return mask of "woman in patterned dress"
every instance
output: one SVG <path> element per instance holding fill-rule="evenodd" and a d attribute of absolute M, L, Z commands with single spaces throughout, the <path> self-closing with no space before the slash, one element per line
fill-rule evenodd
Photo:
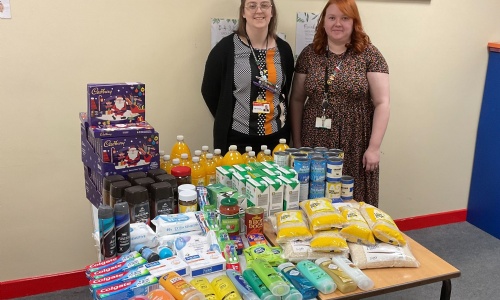
<path fill-rule="evenodd" d="M 290 102 L 290 114 L 294 147 L 316 147 L 341 148 L 345 152 L 343 174 L 354 176 L 354 199 L 378 206 L 380 148 L 389 120 L 390 106 L 388 65 L 380 52 L 370 41 L 363 29 L 359 13 L 354 0 L 330 0 L 322 11 L 313 43 L 307 46 L 300 55 L 297 61 Z"/>
<path fill-rule="evenodd" d="M 278 144 L 280 138 L 284 138 L 288 141 L 290 137 L 290 129 L 288 114 L 288 97 L 294 70 L 294 63 L 292 51 L 288 43 L 276 36 L 277 16 L 277 11 L 273 0 L 241 0 L 239 16 L 239 26 L 235 33 L 224 38 L 214 47 L 207 58 L 201 91 L 206 104 L 214 117 L 213 135 L 214 141 L 214 148 L 220 148 L 224 154 L 228 149 L 228 145 L 237 145 L 240 152 L 245 153 L 245 146 L 251 146 L 254 151 L 258 152 L 261 145 L 267 145 L 271 150 Z"/>

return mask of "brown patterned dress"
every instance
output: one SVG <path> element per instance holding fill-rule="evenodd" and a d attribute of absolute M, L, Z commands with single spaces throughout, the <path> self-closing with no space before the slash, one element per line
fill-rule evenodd
<path fill-rule="evenodd" d="M 379 182 L 379 170 L 372 172 L 367 172 L 363 169 L 362 160 L 364 153 L 368 146 L 371 134 L 374 109 L 368 86 L 367 72 L 375 72 L 388 73 L 388 65 L 379 50 L 370 43 L 363 53 L 357 54 L 350 49 L 339 55 L 329 52 L 328 56 L 315 54 L 311 45 L 307 46 L 298 57 L 296 68 L 297 73 L 306 74 L 305 88 L 308 99 L 305 104 L 303 112 L 301 138 L 302 146 L 313 147 L 321 146 L 331 148 L 341 148 L 345 154 L 343 170 L 343 175 L 350 175 L 354 177 L 354 199 L 378 206 Z M 329 87 L 328 96 L 328 106 L 326 110 L 326 117 L 332 119 L 332 129 L 315 128 L 316 117 L 321 117 L 323 113 L 322 103 L 324 98 L 325 82 L 325 66 L 327 62 L 329 74 L 340 64 L 340 69 Z"/>

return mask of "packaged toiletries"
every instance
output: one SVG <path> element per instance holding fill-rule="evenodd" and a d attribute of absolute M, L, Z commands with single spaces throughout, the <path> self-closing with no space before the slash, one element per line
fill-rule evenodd
<path fill-rule="evenodd" d="M 210 283 L 207 278 L 203 277 L 199 277 L 192 280 L 191 280 L 190 284 L 192 285 L 205 296 L 205 299 L 210 300 L 217 300 L 216 292 L 215 291 Z"/>
<path fill-rule="evenodd" d="M 357 285 L 349 275 L 341 269 L 329 258 L 320 258 L 314 262 L 325 271 L 333 280 L 336 284 L 340 292 L 345 293 L 352 292 L 357 289 Z"/>
<path fill-rule="evenodd" d="M 281 278 L 273 268 L 268 262 L 262 259 L 255 259 L 252 263 L 252 268 L 259 277 L 264 283 L 269 290 L 270 290 L 273 295 L 278 296 L 283 296 L 289 293 L 290 289 L 289 287 Z"/>
<path fill-rule="evenodd" d="M 107 286 L 114 285 L 136 279 L 142 277 L 151 275 L 147 269 L 143 266 L 131 270 L 118 273 L 105 277 L 99 279 L 89 280 L 89 287 L 95 299 L 97 290 L 101 289 Z"/>
<path fill-rule="evenodd" d="M 90 273 L 90 275 L 89 275 L 91 279 L 97 279 L 109 276 L 118 273 L 125 271 L 131 270 L 132 269 L 143 265 L 147 263 L 147 260 L 142 257 L 139 257 L 129 261 L 125 261 L 118 263 L 106 268 L 98 270 L 98 271 Z"/>
<path fill-rule="evenodd" d="M 303 300 L 303 296 L 302 295 L 289 280 L 285 277 L 283 273 L 281 273 L 279 269 L 276 267 L 274 267 L 275 270 L 278 274 L 283 280 L 284 282 L 288 284 L 290 288 L 290 292 L 284 296 L 281 297 L 282 300 Z"/>
<path fill-rule="evenodd" d="M 339 255 L 334 255 L 331 259 L 334 263 L 350 277 L 352 278 L 359 288 L 365 291 L 371 289 L 374 285 L 373 281 L 356 266 L 347 258 Z"/>
<path fill-rule="evenodd" d="M 212 280 L 211 284 L 215 291 L 218 298 L 218 299 L 231 300 L 243 300 L 232 282 L 227 275 L 220 275 Z"/>
<path fill-rule="evenodd" d="M 151 275 L 159 278 L 163 275 L 170 272 L 175 272 L 180 275 L 184 276 L 188 275 L 189 267 L 187 263 L 179 257 L 173 256 L 161 260 L 145 264 L 144 267 L 147 268 Z"/>
<path fill-rule="evenodd" d="M 116 257 L 106 260 L 92 264 L 86 267 L 86 274 L 88 278 L 91 272 L 92 273 L 102 269 L 107 268 L 118 263 L 120 263 L 126 261 L 132 260 L 142 256 L 137 251 L 133 251 L 133 252 L 128 253 L 119 257 Z"/>
<path fill-rule="evenodd" d="M 280 300 L 279 297 L 273 295 L 263 282 L 255 272 L 253 269 L 247 269 L 243 272 L 243 276 L 247 283 L 248 283 L 259 298 L 261 300 Z"/>
<path fill-rule="evenodd" d="M 235 286 L 238 291 L 244 300 L 260 300 L 249 284 L 241 274 L 241 273 L 231 269 L 230 270 L 226 270 L 226 274 Z"/>
<path fill-rule="evenodd" d="M 303 295 L 304 299 L 312 299 L 318 297 L 318 290 L 314 286 L 311 281 L 302 275 L 293 263 L 284 263 L 280 265 L 279 264 L 278 268 L 281 272 L 296 288 L 299 292 Z"/>
<path fill-rule="evenodd" d="M 183 279 L 180 275 L 175 272 L 169 272 L 161 277 L 159 282 L 162 287 L 170 293 L 171 293 L 173 297 L 177 300 L 205 300 L 204 295 L 190 284 Z"/>
<path fill-rule="evenodd" d="M 308 260 L 303 260 L 298 263 L 296 267 L 303 275 L 313 283 L 314 287 L 324 294 L 329 294 L 334 292 L 336 288 L 336 285 L 331 277 L 323 270 L 319 266 Z"/>
<path fill-rule="evenodd" d="M 147 297 L 148 300 L 175 300 L 175 299 L 170 293 L 165 290 L 160 289 L 156 289 L 148 293 L 146 297 Z"/>
<path fill-rule="evenodd" d="M 129 299 L 135 296 L 140 295 L 145 295 L 151 291 L 159 288 L 158 279 L 153 276 L 147 276 L 110 286 L 105 287 L 96 291 L 96 300 L 116 300 Z"/>

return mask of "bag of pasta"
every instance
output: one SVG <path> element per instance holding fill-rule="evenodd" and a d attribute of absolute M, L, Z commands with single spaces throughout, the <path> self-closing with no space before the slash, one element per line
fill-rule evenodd
<path fill-rule="evenodd" d="M 309 230 L 303 213 L 299 210 L 290 210 L 288 211 L 279 212 L 275 214 L 276 220 L 277 236 L 276 241 L 281 244 L 289 241 L 300 240 L 309 240 L 313 237 Z"/>
<path fill-rule="evenodd" d="M 406 242 L 401 232 L 390 216 L 381 210 L 371 205 L 367 204 L 361 201 L 359 211 L 360 209 L 361 214 L 367 222 L 371 229 L 375 237 L 385 243 L 391 244 L 397 246 L 404 246 Z"/>
<path fill-rule="evenodd" d="M 372 231 L 366 221 L 361 214 L 359 210 L 353 207 L 347 206 L 342 206 L 338 208 L 347 220 L 349 224 L 340 230 L 340 235 L 345 238 L 348 242 L 361 244 L 368 245 L 375 245 L 375 238 Z"/>
<path fill-rule="evenodd" d="M 347 245 L 346 239 L 341 236 L 338 229 L 334 229 L 322 231 L 315 231 L 311 229 L 313 236 L 310 242 L 310 246 L 313 251 L 320 252 L 329 252 L 342 253 L 349 252 L 348 243 Z"/>
<path fill-rule="evenodd" d="M 300 206 L 306 214 L 311 225 L 311 228 L 315 230 L 329 230 L 333 228 L 341 228 L 348 223 L 347 221 L 341 214 L 332 204 L 330 199 L 326 198 L 319 198 L 317 199 L 307 200 L 300 202 Z"/>

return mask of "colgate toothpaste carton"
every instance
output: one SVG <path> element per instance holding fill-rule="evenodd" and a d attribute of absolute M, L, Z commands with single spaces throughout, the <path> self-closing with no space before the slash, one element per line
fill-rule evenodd
<path fill-rule="evenodd" d="M 136 251 L 131 252 L 123 255 L 119 257 L 116 257 L 101 261 L 90 265 L 86 267 L 86 274 L 88 279 L 91 273 L 98 271 L 105 268 L 108 268 L 118 263 L 124 262 L 125 261 L 129 261 L 142 256 L 141 255 L 141 254 Z"/>
<path fill-rule="evenodd" d="M 151 275 L 149 271 L 144 265 L 135 269 L 118 273 L 113 275 L 102 278 L 89 281 L 89 287 L 95 299 L 96 297 L 96 292 L 101 289 L 108 286 L 130 281 L 130 280 L 134 280 L 142 277 Z"/>
<path fill-rule="evenodd" d="M 114 274 L 133 269 L 137 267 L 141 266 L 147 263 L 147 260 L 142 257 L 139 257 L 129 261 L 123 261 L 106 268 L 90 273 L 90 279 L 98 279 L 113 275 Z"/>
<path fill-rule="evenodd" d="M 96 291 L 96 299 L 117 300 L 126 300 L 138 295 L 145 295 L 154 290 L 159 288 L 159 284 L 158 279 L 154 276 L 146 276 L 140 278 L 105 287 Z"/>

